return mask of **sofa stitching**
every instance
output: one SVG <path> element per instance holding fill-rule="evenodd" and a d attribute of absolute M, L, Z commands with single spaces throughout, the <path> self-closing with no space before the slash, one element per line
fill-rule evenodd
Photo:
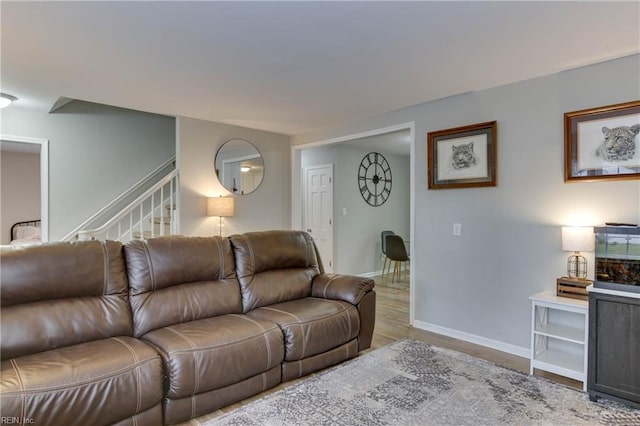
<path fill-rule="evenodd" d="M 301 357 L 304 358 L 304 354 L 306 353 L 306 341 L 305 330 L 304 325 L 309 323 L 305 321 L 302 321 L 299 317 L 292 313 L 268 307 L 263 307 L 263 309 L 271 310 L 276 312 L 280 312 L 291 316 L 298 321 L 297 324 L 290 324 L 292 325 L 296 325 L 300 326 L 302 334 L 303 339 L 302 340 L 302 348 Z"/>
<path fill-rule="evenodd" d="M 288 312 L 269 307 L 263 307 L 259 309 L 271 310 L 282 313 L 291 315 L 299 321 L 297 324 L 308 324 L 319 321 L 325 320 L 337 316 L 352 307 L 353 305 L 343 306 L 338 302 L 333 300 L 327 299 L 321 299 L 335 304 L 343 308 L 341 310 L 334 313 L 328 314 L 322 317 L 312 319 L 302 320 L 297 317 L 293 314 Z"/>
<path fill-rule="evenodd" d="M 134 369 L 134 373 L 136 381 L 136 392 L 137 398 L 136 413 L 140 412 L 142 404 L 142 395 L 140 381 L 140 373 L 138 369 Z M 137 365 L 138 359 L 137 355 L 131 346 L 119 338 L 115 337 L 113 340 L 121 344 L 129 351 L 133 358 L 134 361 Z"/>
<path fill-rule="evenodd" d="M 213 239 L 216 243 L 218 249 L 219 265 L 220 263 L 219 272 L 219 280 L 223 280 L 224 278 L 224 262 L 223 249 L 221 243 L 218 239 Z"/>
<path fill-rule="evenodd" d="M 249 321 L 257 326 L 261 331 L 262 336 L 264 337 L 267 349 L 267 365 L 265 370 L 268 370 L 270 367 L 272 359 L 272 353 L 270 343 L 268 337 L 267 332 L 263 326 L 256 321 L 246 316 L 234 315 L 239 318 Z"/>
<path fill-rule="evenodd" d="M 331 277 L 325 285 L 323 292 L 323 296 L 326 300 L 327 297 L 326 293 L 329 287 L 331 286 L 333 282 L 337 277 L 337 275 L 335 275 Z"/>
<path fill-rule="evenodd" d="M 255 262 L 255 256 L 254 252 L 253 247 L 250 241 L 247 237 L 243 235 L 243 239 L 246 241 L 250 256 L 251 262 L 251 271 L 252 279 L 253 281 L 253 276 L 255 276 L 255 271 L 256 267 Z"/>
<path fill-rule="evenodd" d="M 199 347 L 188 349 L 179 349 L 167 352 L 167 355 L 176 355 L 182 353 L 202 352 L 208 350 L 241 344 L 249 340 L 257 338 L 262 338 L 264 333 L 263 332 L 259 332 L 242 339 L 231 342 L 227 342 L 215 345 L 211 345 L 203 347 Z M 276 330 L 280 330 L 276 324 L 273 327 L 265 330 L 266 332 L 270 332 Z M 228 314 L 234 316 L 239 316 L 241 315 L 235 314 Z"/>
<path fill-rule="evenodd" d="M 351 319 L 351 315 L 347 315 L 348 325 L 348 335 L 350 336 L 352 332 L 352 326 Z M 330 302 L 339 306 L 343 306 L 341 304 L 336 301 L 328 299 L 327 298 L 327 302 Z M 346 307 L 345 310 L 347 309 L 350 307 Z M 343 311 L 340 312 L 343 312 L 344 310 Z"/>
<path fill-rule="evenodd" d="M 307 234 L 303 234 L 306 245 L 306 254 L 305 265 L 306 267 L 310 266 L 311 251 L 310 236 Z"/>
<path fill-rule="evenodd" d="M 16 375 L 20 389 L 21 403 L 20 415 L 22 419 L 26 418 L 26 398 L 23 381 L 18 367 L 15 359 L 11 359 L 10 361 L 13 368 L 16 374 Z"/>
<path fill-rule="evenodd" d="M 104 276 L 103 287 L 103 295 L 107 295 L 108 293 L 109 271 L 109 264 L 106 243 L 102 241 L 100 245 L 103 253 L 103 268 L 104 266 L 103 272 Z"/>
<path fill-rule="evenodd" d="M 191 396 L 191 418 L 197 417 L 196 416 L 196 405 L 197 399 L 196 401 L 196 396 L 195 394 Z"/>
<path fill-rule="evenodd" d="M 213 349 L 220 348 L 227 346 L 232 346 L 242 344 L 248 340 L 254 339 L 257 337 L 262 337 L 263 333 L 262 330 L 258 332 L 246 337 L 240 340 L 234 340 L 233 342 L 229 342 L 221 343 L 216 345 L 200 346 L 188 349 L 177 349 L 172 351 L 168 351 L 166 355 L 176 355 L 181 353 L 200 352 Z M 265 331 L 269 332 L 277 329 L 279 331 L 280 329 L 275 323 L 272 328 L 265 329 Z M 240 314 L 227 314 L 227 315 L 241 318 L 244 317 Z M 167 330 L 171 330 L 169 327 Z"/>
<path fill-rule="evenodd" d="M 197 349 L 197 345 L 190 339 L 185 335 L 177 330 L 171 328 L 167 328 L 168 331 L 173 333 L 182 339 L 190 345 L 192 349 Z M 198 393 L 199 385 L 199 375 L 194 373 L 194 378 L 195 380 L 193 393 L 194 395 Z M 198 372 L 197 364 L 195 356 L 196 351 L 190 351 L 191 356 L 193 361 L 194 372 Z"/>
<path fill-rule="evenodd" d="M 152 357 L 139 362 L 138 364 L 123 368 L 111 373 L 92 377 L 88 379 L 57 386 L 48 386 L 39 388 L 27 389 L 22 387 L 20 392 L 39 393 L 43 393 L 73 388 L 95 383 L 121 375 L 125 373 L 128 373 L 132 370 L 154 361 Z M 0 397 L 7 396 L 14 396 L 17 392 L 10 392 L 3 392 Z"/>
<path fill-rule="evenodd" d="M 151 283 L 151 291 L 155 291 L 156 289 L 156 283 L 154 270 L 153 265 L 151 258 L 149 249 L 147 244 L 146 241 L 142 240 L 141 242 L 143 245 L 143 250 L 147 259 L 147 262 L 149 266 L 149 270 Z"/>

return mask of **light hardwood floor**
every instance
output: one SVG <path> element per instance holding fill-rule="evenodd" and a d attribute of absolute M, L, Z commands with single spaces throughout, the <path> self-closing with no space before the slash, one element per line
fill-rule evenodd
<path fill-rule="evenodd" d="M 482 346 L 434 333 L 418 329 L 409 325 L 409 287 L 407 282 L 393 283 L 380 277 L 375 277 L 377 298 L 376 313 L 376 321 L 371 349 L 361 352 L 363 354 L 402 339 L 409 338 L 425 342 L 436 346 L 453 350 L 486 360 L 501 366 L 528 374 L 529 370 L 529 358 L 524 358 Z M 185 425 L 198 425 L 202 421 L 217 417 L 255 400 L 304 380 L 306 377 L 287 382 L 253 397 L 223 408 L 207 415 L 183 424 Z M 537 370 L 535 374 L 582 390 L 582 383 L 577 381 Z"/>
<path fill-rule="evenodd" d="M 391 283 L 376 276 L 377 309 L 374 335 L 371 350 L 375 349 L 401 339 L 410 338 L 428 343 L 436 346 L 453 350 L 484 359 L 500 366 L 529 374 L 529 359 L 431 332 L 418 329 L 409 325 L 409 298 L 408 283 Z M 536 370 L 536 375 L 582 390 L 582 382 L 542 371 Z"/>

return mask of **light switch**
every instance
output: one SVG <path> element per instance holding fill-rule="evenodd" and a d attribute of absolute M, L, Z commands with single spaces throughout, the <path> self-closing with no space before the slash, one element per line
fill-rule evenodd
<path fill-rule="evenodd" d="M 453 236 L 461 236 L 461 224 L 459 223 L 454 223 L 453 226 Z"/>
<path fill-rule="evenodd" d="M 347 209 L 345 206 L 342 210 L 342 215 L 345 216 L 347 215 Z"/>

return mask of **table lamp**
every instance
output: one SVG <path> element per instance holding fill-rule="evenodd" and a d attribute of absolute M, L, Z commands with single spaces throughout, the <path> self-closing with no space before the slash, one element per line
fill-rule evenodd
<path fill-rule="evenodd" d="M 574 252 L 567 260 L 567 273 L 569 278 L 586 279 L 587 273 L 587 262 L 585 257 L 580 254 L 580 252 L 593 252 L 595 248 L 595 239 L 593 231 L 593 227 L 583 226 L 562 226 L 562 250 Z"/>
<path fill-rule="evenodd" d="M 207 216 L 215 216 L 219 217 L 219 236 L 222 236 L 222 217 L 230 217 L 234 215 L 234 197 L 211 197 L 207 199 Z"/>

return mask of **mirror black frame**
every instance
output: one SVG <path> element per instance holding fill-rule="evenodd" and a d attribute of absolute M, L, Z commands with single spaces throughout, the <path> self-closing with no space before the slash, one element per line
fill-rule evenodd
<path fill-rule="evenodd" d="M 221 185 L 230 192 L 235 195 L 246 195 L 255 192 L 260 186 L 264 178 L 264 158 L 261 153 L 254 144 L 247 140 L 240 138 L 234 138 L 226 141 L 217 149 L 214 161 L 215 173 Z M 259 170 L 259 173 L 253 173 L 253 183 L 248 181 L 244 181 L 243 177 L 248 176 L 246 171 L 241 171 L 241 168 L 246 166 Z M 225 178 L 226 163 L 237 163 L 237 166 L 230 166 L 236 169 L 230 171 L 230 178 Z M 235 155 L 228 158 L 223 158 L 225 145 L 227 153 L 236 151 Z M 252 185 L 249 191 L 244 190 L 245 185 Z M 239 188 L 237 181 L 240 181 Z"/>

